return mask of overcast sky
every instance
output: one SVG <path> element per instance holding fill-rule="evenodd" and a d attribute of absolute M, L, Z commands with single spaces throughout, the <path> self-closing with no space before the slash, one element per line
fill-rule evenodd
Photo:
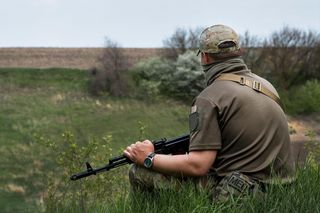
<path fill-rule="evenodd" d="M 248 30 L 251 34 L 266 37 L 276 30 L 280 29 L 285 25 L 306 30 L 310 29 L 320 32 L 320 0 L 201 0 L 72 0 L 1 0 L 0 9 L 0 47 L 103 47 L 106 36 L 119 43 L 123 47 L 161 47 L 164 39 L 172 35 L 175 29 L 179 27 L 189 28 L 204 27 L 216 24 L 225 24 L 230 26 L 241 34 Z"/>

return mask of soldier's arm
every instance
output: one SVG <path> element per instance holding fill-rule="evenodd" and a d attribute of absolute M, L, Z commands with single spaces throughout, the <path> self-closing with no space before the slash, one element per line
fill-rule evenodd
<path fill-rule="evenodd" d="M 214 150 L 206 150 L 202 151 L 193 151 L 188 154 L 180 155 L 155 155 L 154 159 L 153 170 L 166 174 L 178 176 L 201 176 L 205 175 L 213 164 L 216 157 L 217 152 Z"/>
<path fill-rule="evenodd" d="M 179 155 L 170 155 L 156 154 L 154 158 L 153 166 L 153 170 L 166 174 L 178 176 L 200 176 L 205 175 L 213 164 L 216 157 L 217 151 L 213 150 L 203 150 L 201 151 L 193 151 L 187 154 Z M 144 160 L 150 152 L 155 152 L 152 143 L 148 140 L 142 142 L 138 142 L 127 147 L 128 148 L 124 151 L 124 155 L 131 159 L 135 163 L 142 166 Z"/>

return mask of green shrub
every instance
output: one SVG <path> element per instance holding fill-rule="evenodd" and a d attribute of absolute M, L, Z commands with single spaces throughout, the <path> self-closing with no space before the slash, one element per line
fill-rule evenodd
<path fill-rule="evenodd" d="M 174 72 L 175 67 L 173 62 L 169 60 L 162 58 L 157 57 L 144 61 L 143 61 L 134 66 L 130 71 L 134 82 L 138 88 L 136 96 L 140 98 L 155 98 L 161 94 L 161 89 L 163 80 L 172 73 Z"/>
<path fill-rule="evenodd" d="M 320 112 L 320 82 L 317 80 L 310 80 L 312 81 L 308 81 L 302 86 L 290 89 L 288 92 L 285 92 L 281 94 L 283 102 L 285 106 L 286 110 L 289 114 L 298 114 L 302 113 L 305 114 L 309 113 Z"/>
<path fill-rule="evenodd" d="M 112 150 L 110 147 L 112 140 L 112 135 L 109 135 L 99 140 L 92 139 L 88 144 L 81 146 L 76 142 L 74 135 L 70 132 L 67 131 L 62 134 L 61 139 L 53 142 L 41 136 L 36 136 L 38 142 L 47 146 L 55 156 L 54 157 L 54 162 L 57 166 L 56 169 L 48 173 L 44 174 L 44 179 L 47 183 L 47 190 L 45 193 L 44 202 L 45 208 L 47 212 L 61 212 L 62 209 L 76 209 L 82 212 L 87 212 L 89 207 L 90 206 L 100 202 L 111 201 L 119 196 L 127 188 L 125 183 L 127 183 L 126 176 L 123 169 L 116 169 L 109 173 L 100 174 L 92 177 L 85 178 L 75 181 L 70 180 L 70 175 L 86 170 L 85 165 L 85 161 L 91 161 L 102 165 L 92 165 L 93 167 L 104 166 L 111 157 Z"/>
<path fill-rule="evenodd" d="M 199 60 L 195 53 L 191 51 L 189 51 L 179 56 L 176 62 L 161 58 L 153 58 L 146 61 L 140 63 L 135 66 L 131 71 L 134 80 L 139 89 L 138 94 L 143 97 L 153 97 L 161 95 L 168 96 L 179 100 L 188 101 L 192 100 L 204 87 L 204 76 L 201 70 Z"/>
<path fill-rule="evenodd" d="M 175 64 L 175 71 L 162 82 L 164 88 L 163 92 L 168 96 L 182 100 L 190 101 L 202 91 L 205 85 L 204 75 L 201 69 L 199 59 L 194 52 L 188 50 L 187 52 L 179 56 Z"/>

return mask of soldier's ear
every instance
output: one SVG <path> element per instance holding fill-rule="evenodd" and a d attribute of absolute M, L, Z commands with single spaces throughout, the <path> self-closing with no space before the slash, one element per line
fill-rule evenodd
<path fill-rule="evenodd" d="M 202 52 L 201 53 L 201 59 L 203 64 L 207 64 L 211 62 L 210 59 L 210 57 L 208 53 Z"/>

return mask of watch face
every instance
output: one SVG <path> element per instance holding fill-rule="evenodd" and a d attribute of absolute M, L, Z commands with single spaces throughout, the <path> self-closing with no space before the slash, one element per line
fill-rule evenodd
<path fill-rule="evenodd" d="M 145 159 L 144 162 L 144 166 L 147 168 L 151 168 L 152 166 L 152 162 L 153 164 L 151 157 L 150 159 L 149 157 Z"/>

